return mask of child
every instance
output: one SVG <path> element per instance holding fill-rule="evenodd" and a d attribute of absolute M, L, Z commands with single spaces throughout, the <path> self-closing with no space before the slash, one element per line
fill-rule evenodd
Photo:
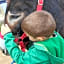
<path fill-rule="evenodd" d="M 13 33 L 9 33 L 10 31 L 10 30 L 6 30 L 6 28 L 8 29 L 8 27 L 7 26 L 3 26 L 3 27 L 2 29 L 7 31 L 4 32 L 2 31 L 3 36 L 4 34 L 5 44 L 7 49 L 10 55 L 17 64 L 60 64 L 64 63 L 64 42 L 63 38 L 58 34 L 60 33 L 55 32 L 55 33 L 54 35 L 54 31 L 56 27 L 55 21 L 50 13 L 49 13 L 45 11 L 36 12 L 38 11 L 36 11 L 30 14 L 30 15 L 25 18 L 21 25 L 22 30 L 24 31 L 29 38 L 30 40 L 34 42 L 32 46 L 25 52 L 23 52 L 19 49 L 18 45 L 14 42 L 15 37 L 11 34 Z"/>

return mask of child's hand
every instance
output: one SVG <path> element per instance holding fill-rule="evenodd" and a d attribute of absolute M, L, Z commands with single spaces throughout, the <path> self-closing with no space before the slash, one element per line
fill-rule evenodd
<path fill-rule="evenodd" d="M 9 32 L 11 32 L 11 31 L 7 24 L 3 25 L 5 24 L 2 24 L 1 29 L 1 33 L 4 37 L 4 33 L 5 34 Z"/>

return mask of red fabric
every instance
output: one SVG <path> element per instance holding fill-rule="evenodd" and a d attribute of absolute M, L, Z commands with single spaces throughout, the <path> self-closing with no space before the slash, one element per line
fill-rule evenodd
<path fill-rule="evenodd" d="M 0 31 L 0 38 L 4 39 L 3 38 L 3 36 Z"/>
<path fill-rule="evenodd" d="M 43 4 L 43 0 L 39 0 L 39 3 L 42 4 Z"/>
<path fill-rule="evenodd" d="M 18 42 L 18 38 L 15 38 L 14 42 Z"/>
<path fill-rule="evenodd" d="M 24 32 L 20 38 L 22 39 L 22 40 L 27 37 L 25 33 Z"/>
<path fill-rule="evenodd" d="M 38 0 L 37 11 L 41 11 L 43 7 L 44 0 Z"/>
<path fill-rule="evenodd" d="M 41 5 L 37 5 L 37 11 L 41 11 L 43 6 Z"/>
<path fill-rule="evenodd" d="M 23 40 L 23 39 L 27 37 L 25 33 L 24 32 L 20 38 L 22 41 L 19 42 L 19 44 L 21 48 L 22 51 L 25 52 L 25 46 Z M 18 38 L 14 38 L 16 39 L 13 41 L 18 42 Z"/>
<path fill-rule="evenodd" d="M 20 41 L 19 44 L 21 48 L 21 49 L 24 53 L 26 48 L 23 41 Z M 22 40 L 27 37 L 25 33 L 24 32 L 20 38 L 22 39 Z"/>
<path fill-rule="evenodd" d="M 21 48 L 22 51 L 25 52 L 25 46 L 23 41 L 20 41 L 19 44 Z"/>

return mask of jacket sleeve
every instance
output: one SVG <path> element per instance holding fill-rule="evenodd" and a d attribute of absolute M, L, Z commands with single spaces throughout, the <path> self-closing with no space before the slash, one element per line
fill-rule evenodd
<path fill-rule="evenodd" d="M 43 52 L 43 47 L 37 45 L 33 45 L 27 52 L 22 52 L 19 48 L 18 46 L 14 41 L 15 38 L 14 37 L 12 34 L 13 33 L 9 33 L 4 36 L 5 42 L 6 47 L 9 53 L 13 60 L 16 60 L 14 61 L 18 64 L 49 64 L 48 59 L 48 57 L 46 53 L 45 52 L 44 50 Z"/>

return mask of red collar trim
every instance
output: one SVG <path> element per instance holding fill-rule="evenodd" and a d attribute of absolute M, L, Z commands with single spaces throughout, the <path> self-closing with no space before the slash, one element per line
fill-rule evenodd
<path fill-rule="evenodd" d="M 38 0 L 37 11 L 41 11 L 43 7 L 44 0 Z"/>

